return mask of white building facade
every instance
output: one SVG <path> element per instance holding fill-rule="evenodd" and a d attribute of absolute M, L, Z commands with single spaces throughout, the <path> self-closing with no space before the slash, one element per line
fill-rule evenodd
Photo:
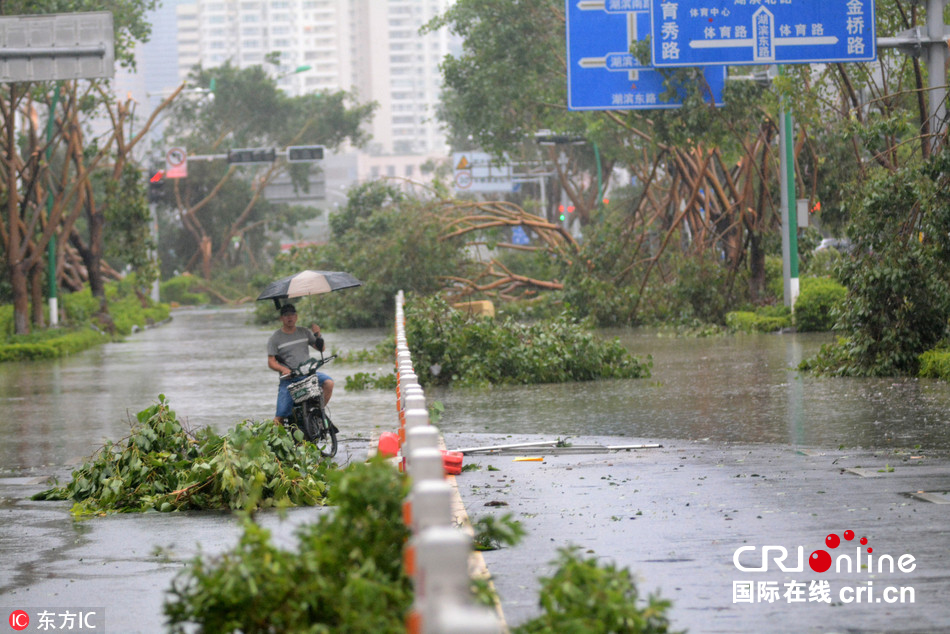
<path fill-rule="evenodd" d="M 196 63 L 208 69 L 228 61 L 241 68 L 258 65 L 271 70 L 286 94 L 299 95 L 321 90 L 345 90 L 353 93 L 360 102 L 376 101 L 378 107 L 372 125 L 372 141 L 364 151 L 378 158 L 399 155 L 400 176 L 406 173 L 405 156 L 419 156 L 419 165 L 431 158 L 448 156 L 445 136 L 434 114 L 441 90 L 440 61 L 453 50 L 449 34 L 444 31 L 421 36 L 419 29 L 432 18 L 448 9 L 452 0 L 198 0 L 193 4 L 181 4 L 177 7 L 179 76 L 182 80 Z M 279 64 L 275 66 L 266 60 L 279 53 Z M 369 166 L 359 174 L 360 179 L 370 178 Z"/>

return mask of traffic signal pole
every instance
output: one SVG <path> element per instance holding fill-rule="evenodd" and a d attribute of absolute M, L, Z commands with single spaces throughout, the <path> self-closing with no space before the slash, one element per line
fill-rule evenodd
<path fill-rule="evenodd" d="M 944 8 L 949 0 L 927 0 L 927 32 L 928 36 L 927 57 L 929 97 L 929 110 L 931 125 L 931 148 L 936 149 L 939 144 L 941 130 L 946 114 L 946 102 L 948 93 L 947 84 L 946 66 L 948 51 L 947 30 L 943 20 Z"/>
<path fill-rule="evenodd" d="M 894 37 L 877 38 L 877 48 L 900 48 L 904 53 L 917 57 L 923 53 L 928 73 L 928 103 L 931 139 L 930 146 L 934 151 L 938 148 L 946 112 L 946 104 L 948 96 L 946 65 L 948 54 L 948 28 L 943 21 L 944 10 L 949 0 L 913 0 L 915 4 L 925 4 L 927 13 L 926 30 L 916 27 L 900 33 Z"/>

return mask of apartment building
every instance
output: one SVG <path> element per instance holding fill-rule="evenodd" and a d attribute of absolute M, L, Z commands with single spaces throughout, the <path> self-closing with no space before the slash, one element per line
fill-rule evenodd
<path fill-rule="evenodd" d="M 181 4 L 177 6 L 179 78 L 184 78 L 191 67 L 199 62 L 207 69 L 229 60 L 240 68 L 260 64 L 272 71 L 282 89 L 292 96 L 320 90 L 346 90 L 354 93 L 360 101 L 376 101 L 379 105 L 372 127 L 372 142 L 364 152 L 378 158 L 385 156 L 419 156 L 419 166 L 433 156 L 447 156 L 445 137 L 434 115 L 441 88 L 439 62 L 453 49 L 449 34 L 444 32 L 420 35 L 419 28 L 449 7 L 451 0 L 197 0 L 192 4 Z M 267 64 L 266 59 L 279 53 L 279 65 Z M 398 163 L 400 174 L 407 172 L 404 157 Z M 370 178 L 369 166 L 359 178 Z"/>

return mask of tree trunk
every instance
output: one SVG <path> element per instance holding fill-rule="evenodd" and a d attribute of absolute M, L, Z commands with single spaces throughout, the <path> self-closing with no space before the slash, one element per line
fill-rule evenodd
<path fill-rule="evenodd" d="M 202 276 L 206 280 L 211 280 L 211 274 L 212 241 L 208 235 L 203 235 L 200 244 Z"/>
<path fill-rule="evenodd" d="M 34 326 L 41 329 L 45 328 L 43 282 L 45 277 L 43 266 L 37 265 L 32 268 L 30 275 L 31 279 L 32 322 Z"/>
<path fill-rule="evenodd" d="M 93 209 L 89 215 L 89 247 L 84 258 L 89 279 L 90 289 L 94 297 L 105 298 L 105 282 L 102 267 L 102 255 L 104 220 L 102 212 Z"/>
<path fill-rule="evenodd" d="M 14 310 L 14 330 L 16 334 L 26 334 L 30 333 L 29 314 L 29 300 L 27 280 L 27 272 L 25 268 L 23 258 L 25 254 L 21 251 L 20 212 L 19 208 L 17 171 L 13 160 L 9 160 L 6 166 L 7 181 L 6 183 L 7 203 L 6 207 L 8 228 L 5 249 L 11 286 Z M 17 157 L 17 148 L 15 126 L 16 117 L 15 110 L 16 97 L 14 84 L 10 84 L 9 111 L 5 107 L 3 113 L 6 126 L 6 134 L 4 139 L 5 153 L 7 157 Z"/>
<path fill-rule="evenodd" d="M 13 299 L 14 313 L 14 330 L 15 334 L 30 334 L 29 311 L 29 296 L 27 278 L 22 262 L 14 263 L 9 262 L 12 258 L 8 258 L 8 268 L 10 272 Z"/>
<path fill-rule="evenodd" d="M 765 252 L 761 247 L 761 237 L 756 231 L 750 231 L 749 261 L 750 271 L 750 295 L 753 301 L 758 301 L 764 295 L 766 282 L 765 259 Z"/>

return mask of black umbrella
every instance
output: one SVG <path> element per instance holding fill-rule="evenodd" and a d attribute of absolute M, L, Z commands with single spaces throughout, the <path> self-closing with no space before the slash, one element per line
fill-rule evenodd
<path fill-rule="evenodd" d="M 348 273 L 335 271 L 323 271 L 305 270 L 298 273 L 272 282 L 262 291 L 257 300 L 273 299 L 276 307 L 280 307 L 279 299 L 287 299 L 325 293 L 343 289 L 361 286 L 361 282 Z"/>

